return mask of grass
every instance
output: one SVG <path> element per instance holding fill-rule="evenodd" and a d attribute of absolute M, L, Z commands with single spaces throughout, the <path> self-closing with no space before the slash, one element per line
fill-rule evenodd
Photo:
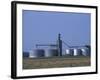
<path fill-rule="evenodd" d="M 74 57 L 69 56 L 65 56 L 63 57 L 58 57 L 44 58 L 23 58 L 23 69 L 33 69 L 48 68 L 52 68 L 67 67 L 71 67 L 86 66 L 90 66 L 91 65 L 90 62 L 90 57 L 88 56 L 78 56 L 76 57 L 72 56 Z"/>

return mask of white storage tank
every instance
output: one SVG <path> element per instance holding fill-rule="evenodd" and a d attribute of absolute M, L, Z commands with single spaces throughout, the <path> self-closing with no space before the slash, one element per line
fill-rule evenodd
<path fill-rule="evenodd" d="M 30 51 L 29 52 L 29 58 L 31 58 L 35 57 L 32 50 Z"/>
<path fill-rule="evenodd" d="M 82 50 L 81 48 L 82 54 L 82 55 L 87 56 L 91 55 L 90 54 L 90 52 L 88 48 L 83 48 Z"/>
<path fill-rule="evenodd" d="M 79 49 L 75 48 L 74 51 L 74 56 L 81 56 L 82 54 L 82 53 L 81 49 Z"/>
<path fill-rule="evenodd" d="M 72 56 L 73 56 L 74 50 L 72 49 L 66 49 L 65 55 Z"/>

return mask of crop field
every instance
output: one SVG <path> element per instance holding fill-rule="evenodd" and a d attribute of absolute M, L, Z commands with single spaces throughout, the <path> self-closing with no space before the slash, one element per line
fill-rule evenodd
<path fill-rule="evenodd" d="M 91 60 L 89 56 L 79 56 L 75 57 L 75 56 L 70 57 L 72 56 L 67 57 L 69 56 L 65 56 L 63 57 L 59 57 L 45 58 L 23 58 L 23 69 L 32 69 L 47 68 L 52 68 L 67 67 L 71 67 L 86 66 L 90 66 L 91 65 L 91 61 L 89 60 Z"/>

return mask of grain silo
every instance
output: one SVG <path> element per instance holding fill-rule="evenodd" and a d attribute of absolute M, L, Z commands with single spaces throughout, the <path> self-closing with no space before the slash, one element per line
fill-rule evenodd
<path fill-rule="evenodd" d="M 47 49 L 45 52 L 45 57 L 49 57 L 58 56 L 58 49 Z"/>
<path fill-rule="evenodd" d="M 23 52 L 23 56 L 24 58 L 29 57 L 29 52 Z"/>
<path fill-rule="evenodd" d="M 30 51 L 30 58 L 35 58 L 44 57 L 44 53 L 45 53 L 44 49 L 35 49 L 32 51 Z"/>
<path fill-rule="evenodd" d="M 32 50 L 30 51 L 29 52 L 29 58 L 31 58 L 35 57 Z"/>
<path fill-rule="evenodd" d="M 66 49 L 65 55 L 68 56 L 73 56 L 74 52 L 74 50 L 72 49 Z"/>
<path fill-rule="evenodd" d="M 81 56 L 82 54 L 82 53 L 81 49 L 75 48 L 74 49 L 74 56 Z"/>
<path fill-rule="evenodd" d="M 82 48 L 81 51 L 82 51 L 82 55 L 87 56 L 91 55 L 90 54 L 90 52 L 88 48 Z"/>

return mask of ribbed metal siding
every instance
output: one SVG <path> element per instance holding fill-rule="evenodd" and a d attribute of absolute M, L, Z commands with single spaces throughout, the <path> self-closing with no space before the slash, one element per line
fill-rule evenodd
<path fill-rule="evenodd" d="M 73 56 L 74 50 L 72 49 L 66 49 L 65 55 L 72 56 Z"/>
<path fill-rule="evenodd" d="M 36 49 L 32 51 L 30 51 L 30 58 L 35 58 L 44 57 L 45 51 L 42 49 Z"/>
<path fill-rule="evenodd" d="M 81 49 L 82 51 L 82 55 L 87 56 L 91 55 L 90 54 L 90 53 L 89 49 L 85 48 Z"/>
<path fill-rule="evenodd" d="M 56 49 L 47 49 L 45 53 L 45 57 L 49 57 L 58 56 L 58 50 Z"/>
<path fill-rule="evenodd" d="M 74 49 L 74 56 L 78 56 L 82 55 L 82 53 L 81 49 Z"/>

